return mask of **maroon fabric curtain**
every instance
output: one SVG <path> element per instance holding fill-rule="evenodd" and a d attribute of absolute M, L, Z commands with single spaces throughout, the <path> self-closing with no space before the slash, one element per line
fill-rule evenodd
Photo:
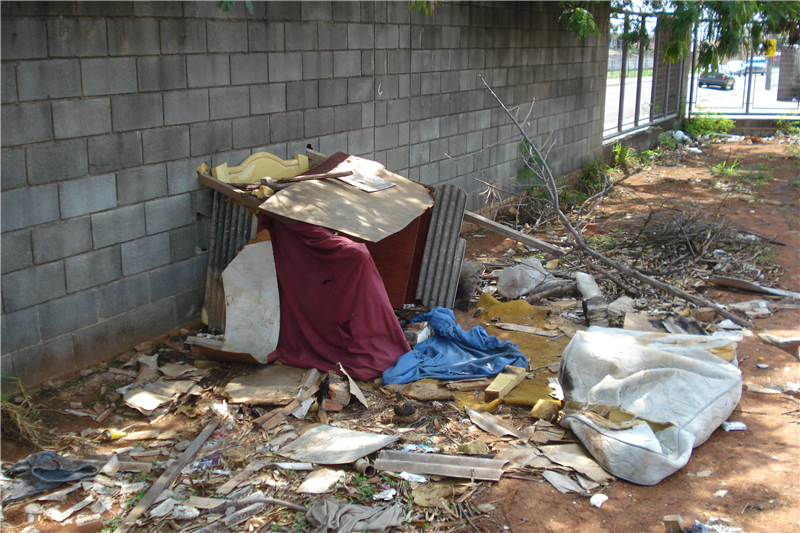
<path fill-rule="evenodd" d="M 270 229 L 279 287 L 281 315 L 280 335 L 277 349 L 269 357 L 270 362 L 277 359 L 285 364 L 303 368 L 316 368 L 322 371 L 336 370 L 339 361 L 353 378 L 364 381 L 377 378 L 410 348 L 389 301 L 384 285 L 366 246 L 339 235 L 328 229 L 304 223 L 286 225 L 259 214 L 260 227 Z"/>

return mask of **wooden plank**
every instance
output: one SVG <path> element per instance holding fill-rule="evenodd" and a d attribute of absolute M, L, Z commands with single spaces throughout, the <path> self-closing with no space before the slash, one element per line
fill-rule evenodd
<path fill-rule="evenodd" d="M 207 174 L 198 172 L 198 178 L 200 184 L 219 192 L 228 197 L 233 199 L 238 203 L 252 209 L 257 210 L 263 200 L 244 192 L 240 191 L 228 184 L 220 181 Z"/>
<path fill-rule="evenodd" d="M 144 495 L 140 501 L 121 522 L 113 533 L 126 533 L 134 526 L 136 522 L 150 506 L 161 493 L 174 479 L 178 474 L 193 457 L 217 427 L 219 421 L 211 421 L 200 434 L 183 453 L 179 458 L 168 467 Z"/>
<path fill-rule="evenodd" d="M 319 389 L 317 385 L 313 385 L 297 398 L 283 408 L 276 409 L 254 420 L 254 424 L 260 426 L 266 430 L 276 426 L 282 421 L 286 419 L 286 417 L 299 408 L 301 403 L 315 394 Z"/>
<path fill-rule="evenodd" d="M 239 473 L 218 488 L 215 494 L 227 495 L 242 482 L 250 478 L 254 474 L 265 467 L 266 463 L 260 461 L 256 461 L 247 465 L 244 470 Z"/>
<path fill-rule="evenodd" d="M 485 389 L 484 396 L 485 401 L 491 401 L 505 397 L 515 387 L 525 379 L 527 369 L 510 365 L 507 365 L 500 374 L 498 374 L 490 386 Z"/>
<path fill-rule="evenodd" d="M 471 223 L 512 239 L 540 250 L 557 256 L 561 256 L 565 253 L 563 249 L 540 240 L 493 221 L 478 214 L 470 211 L 465 211 L 464 216 L 464 221 Z"/>

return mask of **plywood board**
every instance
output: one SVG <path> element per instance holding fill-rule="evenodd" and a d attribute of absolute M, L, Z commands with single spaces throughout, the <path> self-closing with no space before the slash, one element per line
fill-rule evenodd
<path fill-rule="evenodd" d="M 230 381 L 224 390 L 224 394 L 229 397 L 231 403 L 254 405 L 275 405 L 282 406 L 288 404 L 297 397 L 300 384 L 306 372 L 305 369 L 282 365 L 269 365 L 257 368 L 257 370 L 247 375 L 237 377 Z"/>
<path fill-rule="evenodd" d="M 433 205 L 432 197 L 424 186 L 381 168 L 372 170 L 379 177 L 394 183 L 394 187 L 370 193 L 355 188 L 336 179 L 301 182 L 280 191 L 261 204 L 260 210 L 270 215 L 279 216 L 328 228 L 365 241 L 376 242 L 403 229 Z M 335 167 L 329 172 L 337 172 L 339 167 Z"/>

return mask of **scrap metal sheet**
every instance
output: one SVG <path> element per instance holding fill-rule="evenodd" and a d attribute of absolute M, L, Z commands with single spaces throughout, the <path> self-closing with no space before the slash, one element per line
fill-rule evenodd
<path fill-rule="evenodd" d="M 401 230 L 433 205 L 433 201 L 427 189 L 422 185 L 381 168 L 374 168 L 373 172 L 377 177 L 395 183 L 393 187 L 368 193 L 336 179 L 317 180 L 300 182 L 279 191 L 263 203 L 258 209 L 268 214 L 328 228 L 365 241 L 376 242 Z M 331 172 L 340 171 L 337 166 Z"/>

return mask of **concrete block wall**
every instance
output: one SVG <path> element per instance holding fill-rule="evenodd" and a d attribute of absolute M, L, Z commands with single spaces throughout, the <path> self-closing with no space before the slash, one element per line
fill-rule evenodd
<path fill-rule="evenodd" d="M 408 2 L 254 2 L 252 15 L 241 1 L 228 14 L 211 2 L 121 2 L 2 2 L 2 375 L 20 377 L 30 386 L 71 373 L 199 318 L 205 279 L 204 231 L 209 216 L 210 194 L 197 185 L 195 167 L 202 162 L 236 164 L 255 151 L 269 151 L 285 159 L 309 146 L 324 153 L 344 151 L 380 161 L 390 170 L 427 184 L 455 183 L 469 192 L 469 209 L 481 208 L 480 180 L 507 180 L 519 169 L 517 132 L 479 79 L 481 74 L 509 107 L 520 106 L 522 117 L 535 97 L 536 103 L 526 126 L 537 141 L 556 140 L 549 159 L 556 175 L 570 172 L 601 151 L 609 7 L 593 5 L 602 36 L 578 40 L 558 23 L 557 2 L 478 2 L 437 4 L 432 17 L 409 9 Z"/>

